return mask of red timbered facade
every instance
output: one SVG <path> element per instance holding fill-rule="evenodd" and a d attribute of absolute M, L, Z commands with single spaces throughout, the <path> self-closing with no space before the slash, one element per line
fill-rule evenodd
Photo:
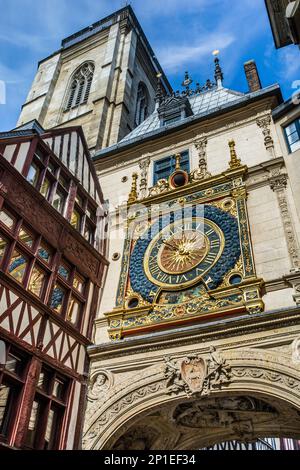
<path fill-rule="evenodd" d="M 106 216 L 102 194 L 81 128 L 71 128 L 46 132 L 34 121 L 28 125 L 8 133 L 0 134 L 0 343 L 5 346 L 5 359 L 0 366 L 0 447 L 4 449 L 72 449 L 80 447 L 80 441 L 85 399 L 88 364 L 86 349 L 91 343 L 93 324 L 107 267 L 105 238 Z"/>

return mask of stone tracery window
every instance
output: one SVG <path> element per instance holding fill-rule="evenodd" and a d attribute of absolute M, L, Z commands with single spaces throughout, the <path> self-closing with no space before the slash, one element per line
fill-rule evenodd
<path fill-rule="evenodd" d="M 136 109 L 135 121 L 137 126 L 139 125 L 148 117 L 149 113 L 149 96 L 148 91 L 146 85 L 142 82 L 140 82 L 138 88 L 137 98 Z"/>
<path fill-rule="evenodd" d="M 87 62 L 82 65 L 75 73 L 72 79 L 69 92 L 67 98 L 65 110 L 67 111 L 82 104 L 85 104 L 88 100 L 90 92 L 95 68 L 93 63 Z"/>

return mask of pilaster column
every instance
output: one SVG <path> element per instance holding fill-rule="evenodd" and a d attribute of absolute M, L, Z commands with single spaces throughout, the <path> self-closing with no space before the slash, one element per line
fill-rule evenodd
<path fill-rule="evenodd" d="M 271 158 L 275 158 L 275 154 L 274 141 L 271 135 L 271 128 L 272 119 L 270 114 L 260 118 L 255 119 L 258 126 L 262 131 L 264 138 L 264 143 L 267 151 L 270 155 Z"/>
<path fill-rule="evenodd" d="M 194 144 L 198 152 L 199 159 L 198 168 L 192 172 L 191 176 L 194 181 L 202 180 L 206 178 L 208 178 L 212 175 L 207 171 L 207 146 L 208 140 L 206 136 L 202 136 L 194 142 Z"/>
<path fill-rule="evenodd" d="M 143 199 L 147 197 L 148 183 L 148 176 L 150 163 L 151 161 L 149 156 L 146 156 L 141 162 L 140 160 L 139 166 L 141 171 L 140 190 L 140 195 L 141 199 Z"/>
<path fill-rule="evenodd" d="M 275 171 L 269 180 L 271 189 L 276 193 L 283 223 L 288 250 L 290 260 L 291 264 L 291 271 L 294 272 L 300 270 L 300 259 L 299 246 L 296 233 L 293 222 L 288 203 L 286 191 L 287 183 L 288 178 L 286 174 L 281 174 L 277 171 Z"/>

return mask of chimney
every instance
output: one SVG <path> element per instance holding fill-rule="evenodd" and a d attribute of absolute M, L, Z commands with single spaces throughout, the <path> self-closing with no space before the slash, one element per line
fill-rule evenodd
<path fill-rule="evenodd" d="M 250 92 L 255 92 L 261 89 L 262 89 L 262 87 L 259 75 L 256 64 L 257 63 L 253 60 L 250 61 L 245 63 L 244 66 L 246 76 Z"/>

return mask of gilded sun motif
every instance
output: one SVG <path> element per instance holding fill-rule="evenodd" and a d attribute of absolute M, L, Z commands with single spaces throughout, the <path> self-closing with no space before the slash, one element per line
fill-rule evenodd
<path fill-rule="evenodd" d="M 159 263 L 160 267 L 164 272 L 172 274 L 180 274 L 189 271 L 197 266 L 205 257 L 209 250 L 209 241 L 203 234 L 193 230 L 186 230 L 168 239 L 163 241 L 163 245 L 159 257 Z"/>

